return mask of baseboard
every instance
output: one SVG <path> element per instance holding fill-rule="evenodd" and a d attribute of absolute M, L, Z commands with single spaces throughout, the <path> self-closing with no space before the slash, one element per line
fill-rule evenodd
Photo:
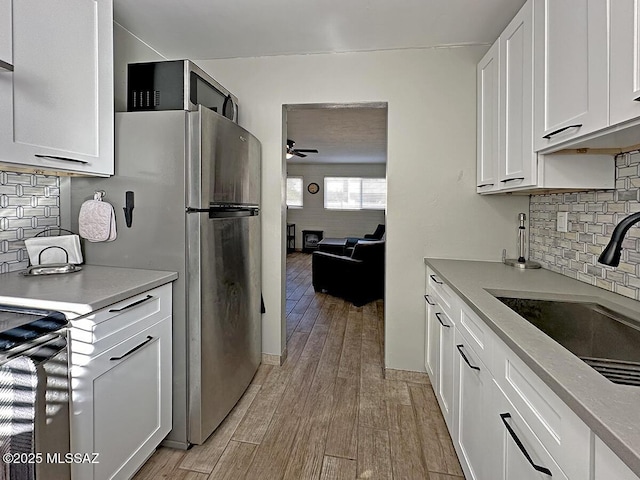
<path fill-rule="evenodd" d="M 286 346 L 282 354 L 282 355 L 265 354 L 264 352 L 262 355 L 262 362 L 263 364 L 279 366 L 283 365 L 287 357 L 287 351 Z"/>
<path fill-rule="evenodd" d="M 390 380 L 403 381 L 414 383 L 423 384 L 431 384 L 427 373 L 423 372 L 408 371 L 404 370 L 400 370 L 385 368 L 385 378 Z"/>

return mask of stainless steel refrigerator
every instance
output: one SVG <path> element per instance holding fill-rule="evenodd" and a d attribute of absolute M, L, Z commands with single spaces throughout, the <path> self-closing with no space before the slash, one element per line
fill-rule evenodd
<path fill-rule="evenodd" d="M 72 229 L 76 230 L 79 206 L 97 190 L 106 191 L 104 199 L 114 206 L 117 218 L 117 238 L 112 243 L 84 243 L 85 262 L 91 264 L 177 271 L 180 276 L 173 286 L 173 427 L 164 445 L 181 448 L 203 443 L 233 407 L 248 386 L 261 360 L 260 143 L 254 136 L 231 121 L 201 106 L 198 111 L 169 111 L 116 113 L 116 156 L 115 177 L 101 179 L 73 178 L 71 183 Z M 125 218 L 128 197 L 132 206 L 130 228 Z"/>

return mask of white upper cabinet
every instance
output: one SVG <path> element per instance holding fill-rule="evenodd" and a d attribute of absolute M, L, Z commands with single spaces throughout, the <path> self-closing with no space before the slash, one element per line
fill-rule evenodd
<path fill-rule="evenodd" d="M 610 123 L 615 124 L 630 120 L 640 116 L 640 74 L 640 0 L 612 0 L 610 4 L 610 96 Z"/>
<path fill-rule="evenodd" d="M 536 151 L 543 151 L 550 147 L 608 126 L 608 17 L 606 0 L 535 0 L 534 5 L 535 46 L 534 63 L 535 104 L 534 147 Z"/>
<path fill-rule="evenodd" d="M 537 156 L 533 150 L 532 128 L 533 116 L 533 2 L 528 0 L 499 38 L 500 48 L 500 95 L 501 113 L 500 130 L 499 181 L 503 187 L 521 187 L 535 185 L 536 179 Z"/>
<path fill-rule="evenodd" d="M 499 187 L 497 176 L 499 148 L 499 82 L 500 78 L 499 53 L 499 41 L 496 41 L 477 66 L 477 93 L 478 97 L 477 116 L 477 191 L 481 193 L 493 190 Z"/>
<path fill-rule="evenodd" d="M 12 22 L 11 5 L 11 0 L 0 0 L 0 72 L 6 70 L 12 66 L 12 48 L 11 27 Z"/>
<path fill-rule="evenodd" d="M 0 70 L 0 163 L 46 171 L 72 172 L 105 176 L 113 174 L 114 107 L 113 102 L 113 0 L 0 0 L 0 31 L 0 59 L 9 44 L 14 72 Z M 9 23 L 3 15 L 8 8 L 11 12 Z"/>

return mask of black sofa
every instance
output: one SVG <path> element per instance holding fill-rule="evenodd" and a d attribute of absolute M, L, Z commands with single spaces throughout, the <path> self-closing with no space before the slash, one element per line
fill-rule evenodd
<path fill-rule="evenodd" d="M 350 256 L 343 256 L 320 251 L 313 252 L 312 261 L 312 283 L 316 292 L 324 291 L 332 295 L 341 297 L 357 306 L 361 306 L 374 300 L 383 298 L 384 290 L 385 241 L 366 240 L 356 243 Z"/>

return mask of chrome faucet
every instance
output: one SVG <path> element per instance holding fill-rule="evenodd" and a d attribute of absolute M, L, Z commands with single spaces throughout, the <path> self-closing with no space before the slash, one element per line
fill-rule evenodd
<path fill-rule="evenodd" d="M 598 262 L 605 265 L 616 267 L 619 266 L 622 247 L 622 242 L 627 232 L 635 223 L 640 222 L 640 212 L 628 216 L 617 224 L 612 234 L 611 239 L 599 257 Z"/>

